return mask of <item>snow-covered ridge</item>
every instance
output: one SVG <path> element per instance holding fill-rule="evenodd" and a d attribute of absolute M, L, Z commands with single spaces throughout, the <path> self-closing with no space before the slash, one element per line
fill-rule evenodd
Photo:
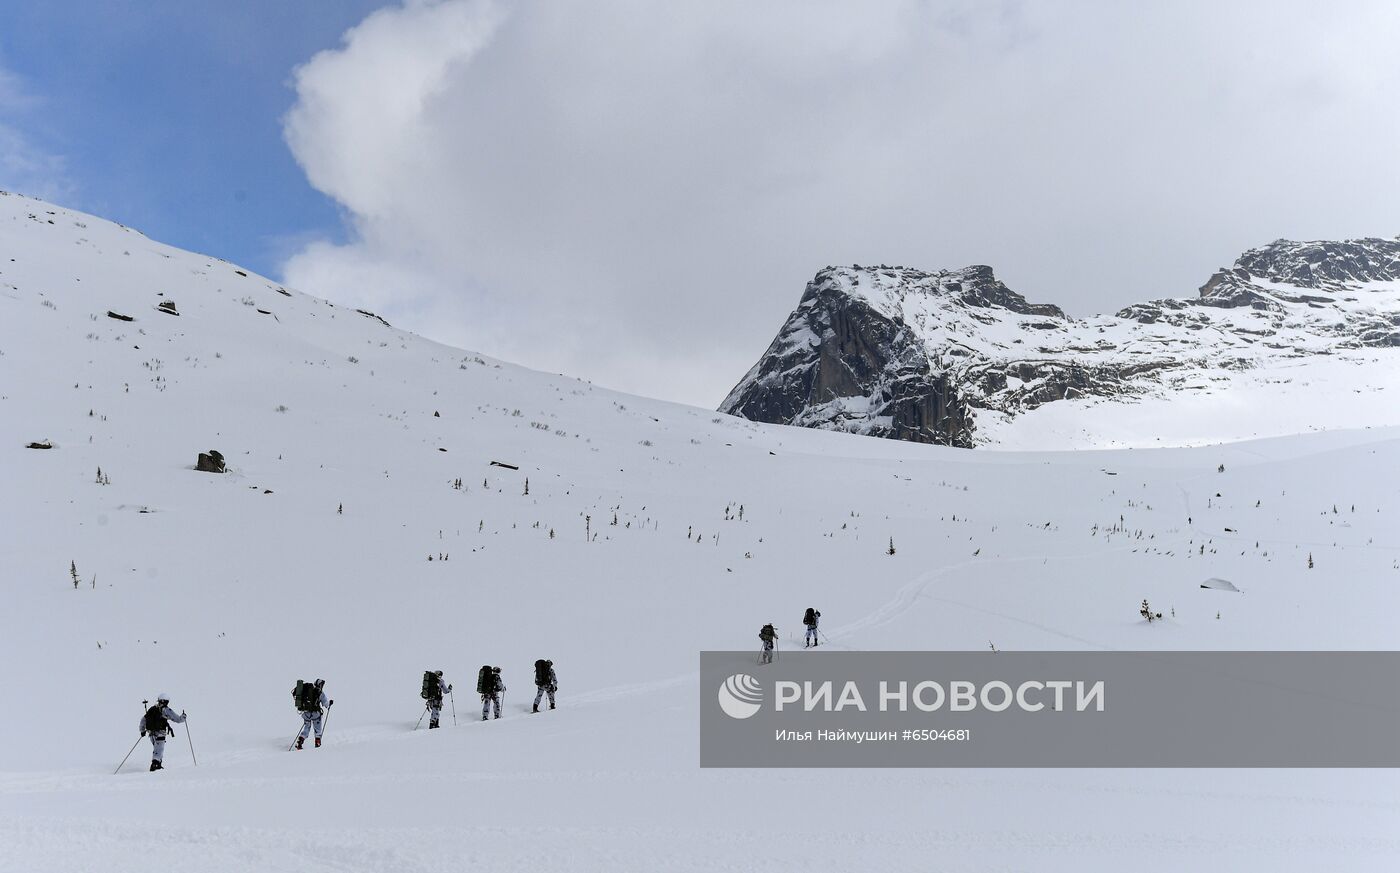
<path fill-rule="evenodd" d="M 1116 314 L 1073 320 L 1053 305 L 1030 303 L 998 281 L 986 265 L 932 273 L 900 267 L 829 267 L 819 272 L 767 351 L 722 403 L 721 410 L 756 420 L 942 444 L 1054 448 L 1127 445 L 1186 444 L 1284 434 L 1328 427 L 1350 427 L 1397 423 L 1400 414 L 1358 403 L 1325 415 L 1300 412 L 1299 382 L 1316 376 L 1336 392 L 1369 394 L 1390 386 L 1400 372 L 1400 356 L 1387 350 L 1400 344 L 1400 239 L 1367 239 L 1342 242 L 1277 242 L 1244 253 L 1231 268 L 1218 271 L 1193 298 L 1167 299 L 1129 306 Z M 1257 413 L 1222 422 L 1242 404 L 1256 406 Z"/>

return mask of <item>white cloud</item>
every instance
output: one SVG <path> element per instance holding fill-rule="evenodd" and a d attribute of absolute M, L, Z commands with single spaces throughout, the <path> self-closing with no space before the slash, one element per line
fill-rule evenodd
<path fill-rule="evenodd" d="M 17 118 L 41 105 L 41 101 L 27 89 L 19 76 L 0 66 L 0 188 L 51 201 L 68 200 L 76 189 L 67 172 L 66 162 L 62 156 L 50 153 L 33 142 L 16 122 Z"/>
<path fill-rule="evenodd" d="M 1393 171 L 1400 69 L 1390 59 L 1400 25 L 1389 4 L 1352 5 L 1344 17 L 1310 3 L 1220 4 L 762 3 L 732 2 L 525 4 L 507 10 L 467 0 L 381 9 L 347 34 L 343 47 L 317 56 L 296 72 L 297 103 L 286 119 L 286 139 L 314 185 L 344 206 L 353 237 L 347 245 L 311 244 L 286 262 L 287 282 L 365 307 L 430 336 L 535 366 L 649 394 L 713 406 L 758 356 L 814 271 L 828 263 L 887 262 L 938 268 L 990 262 L 1015 289 L 1085 314 L 1146 297 L 1187 294 L 1242 249 L 1280 237 L 1331 237 L 1400 232 L 1400 175 Z"/>

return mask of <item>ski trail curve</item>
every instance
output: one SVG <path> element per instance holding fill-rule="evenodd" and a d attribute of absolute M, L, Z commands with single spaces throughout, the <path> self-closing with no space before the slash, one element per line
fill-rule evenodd
<path fill-rule="evenodd" d="M 843 639 L 890 623 L 905 613 L 920 599 L 925 597 L 972 611 L 1017 622 L 1053 635 L 1095 648 L 1107 650 L 1111 647 L 1008 613 L 991 610 L 948 598 L 928 595 L 924 593 L 931 584 L 948 575 L 973 566 L 986 566 L 990 564 L 1011 565 L 1025 563 L 1043 564 L 1049 561 L 1074 560 L 1098 556 L 1104 553 L 1129 551 L 1126 546 L 1111 549 L 1065 555 L 1035 555 L 1007 558 L 975 558 L 924 572 L 899 588 L 890 600 L 864 617 L 837 628 L 827 635 L 833 640 Z"/>

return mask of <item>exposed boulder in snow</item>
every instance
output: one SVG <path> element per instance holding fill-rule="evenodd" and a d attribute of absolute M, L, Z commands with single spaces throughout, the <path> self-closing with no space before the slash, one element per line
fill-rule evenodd
<path fill-rule="evenodd" d="M 224 458 L 220 452 L 211 449 L 208 453 L 199 453 L 196 468 L 197 471 L 214 473 L 222 473 L 226 472 Z"/>

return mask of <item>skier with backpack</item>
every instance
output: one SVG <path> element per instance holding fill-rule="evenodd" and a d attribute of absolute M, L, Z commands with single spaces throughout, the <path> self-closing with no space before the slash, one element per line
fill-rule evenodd
<path fill-rule="evenodd" d="M 813 608 L 807 608 L 803 618 L 803 623 L 806 627 L 806 631 L 804 643 L 804 648 L 818 646 L 819 642 L 818 626 L 821 613 Z"/>
<path fill-rule="evenodd" d="M 149 735 L 153 746 L 153 756 L 149 771 L 163 770 L 163 753 L 167 737 L 171 731 L 170 723 L 183 723 L 186 719 L 185 712 L 176 713 L 170 708 L 168 695 L 161 693 L 157 698 L 157 703 L 146 710 L 139 723 L 140 736 L 144 737 Z"/>
<path fill-rule="evenodd" d="M 425 701 L 429 714 L 429 729 L 435 729 L 439 727 L 439 719 L 443 703 L 443 696 L 452 692 L 452 685 L 444 683 L 442 670 L 424 672 L 421 696 Z"/>
<path fill-rule="evenodd" d="M 316 748 L 321 747 L 323 730 L 322 711 L 331 707 L 334 701 L 328 699 L 323 689 L 325 680 L 319 678 L 313 682 L 298 680 L 292 692 L 295 706 L 302 716 L 303 723 L 294 745 L 295 750 L 302 750 L 305 739 L 314 728 L 315 736 L 314 744 Z"/>
<path fill-rule="evenodd" d="M 501 675 L 501 668 L 484 665 L 479 671 L 477 691 L 481 696 L 483 704 L 482 713 L 482 720 L 488 720 L 488 712 L 494 705 L 494 717 L 498 720 L 501 716 L 501 697 L 506 688 Z"/>
<path fill-rule="evenodd" d="M 538 713 L 541 700 L 547 693 L 549 704 L 549 710 L 556 709 L 555 694 L 557 690 L 557 676 L 553 668 L 553 661 L 542 659 L 535 662 L 535 673 L 537 689 L 537 694 L 534 700 L 532 712 Z"/>
<path fill-rule="evenodd" d="M 762 643 L 762 650 L 759 662 L 761 664 L 767 664 L 772 662 L 774 654 L 774 647 L 777 637 L 777 633 L 773 625 L 770 623 L 764 625 L 760 631 L 759 637 Z"/>

